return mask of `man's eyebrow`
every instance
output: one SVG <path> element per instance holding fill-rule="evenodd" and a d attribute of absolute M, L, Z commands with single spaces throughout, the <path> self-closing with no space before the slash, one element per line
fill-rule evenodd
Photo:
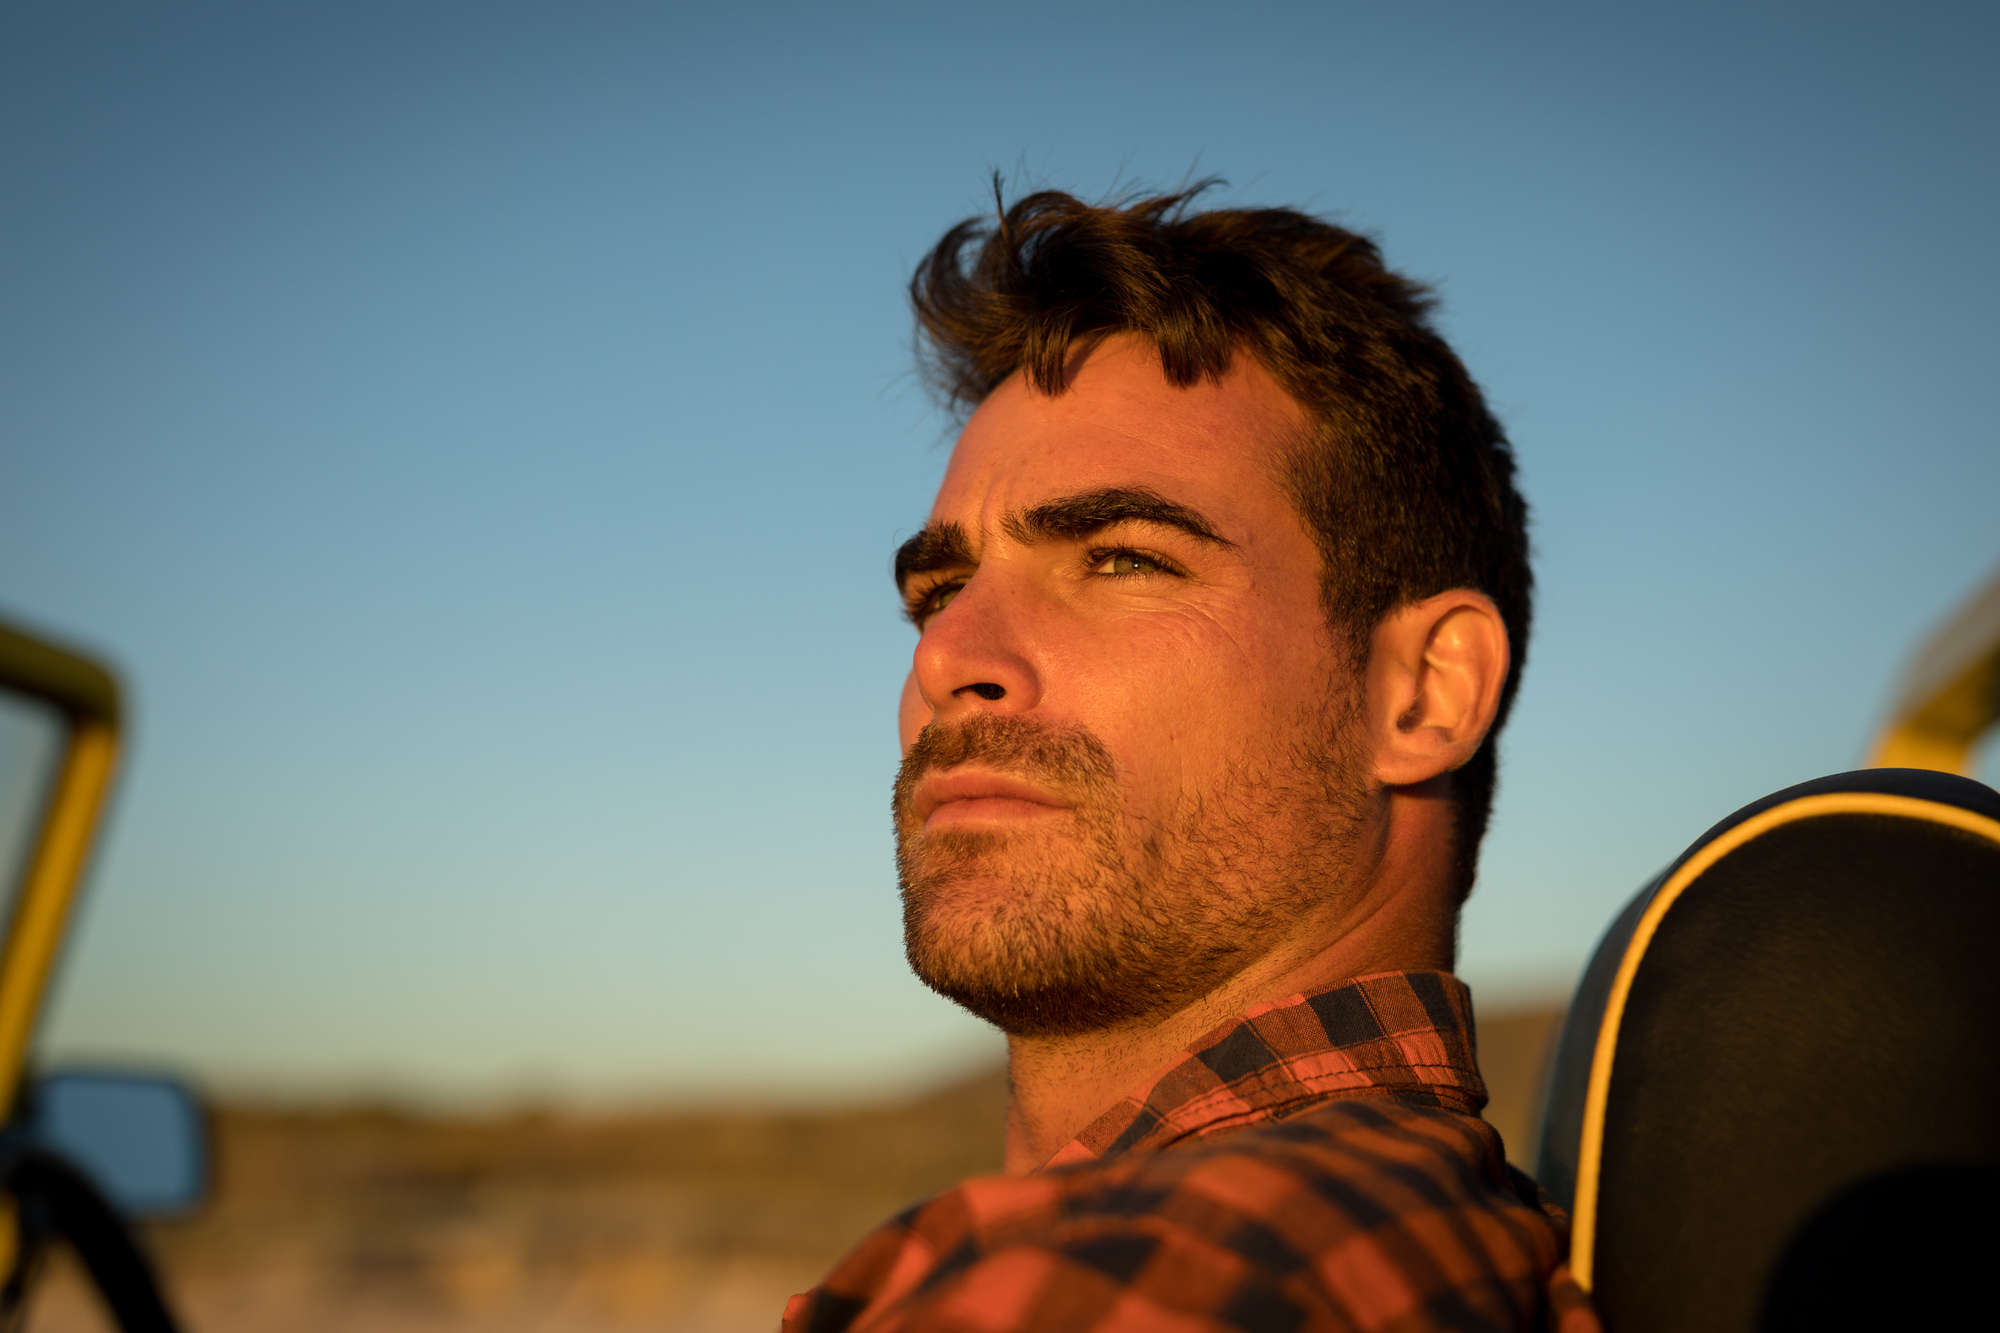
<path fill-rule="evenodd" d="M 1223 537 L 1203 514 L 1143 488 L 1104 488 L 1060 497 L 1006 516 L 1001 525 L 1010 537 L 1026 545 L 1045 539 L 1082 540 L 1104 529 L 1123 522 L 1146 522 L 1173 528 L 1203 543 L 1231 548 L 1236 544 Z"/>
<path fill-rule="evenodd" d="M 1050 500 L 1004 518 L 1001 525 L 1010 537 L 1026 545 L 1049 539 L 1079 541 L 1121 522 L 1147 522 L 1174 528 L 1199 541 L 1225 547 L 1234 547 L 1202 513 L 1142 488 L 1115 487 L 1080 492 Z M 963 525 L 953 521 L 930 523 L 900 545 L 893 559 L 894 578 L 900 589 L 916 574 L 977 563 Z"/>
<path fill-rule="evenodd" d="M 898 589 L 903 588 L 912 576 L 939 569 L 976 563 L 963 527 L 958 522 L 946 521 L 929 523 L 899 546 L 894 557 L 893 572 Z"/>

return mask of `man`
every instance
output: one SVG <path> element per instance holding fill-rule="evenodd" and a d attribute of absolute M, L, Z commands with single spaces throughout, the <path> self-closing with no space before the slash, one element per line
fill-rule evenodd
<path fill-rule="evenodd" d="M 1493 744 L 1519 677 L 1531 601 L 1524 512 L 1507 443 L 1459 361 L 1427 324 L 1428 298 L 1357 235 L 1291 210 L 1188 211 L 1193 193 L 1103 208 L 1051 191 L 950 231 L 921 266 L 911 289 L 936 380 L 969 414 L 927 524 L 897 552 L 895 575 L 920 639 L 901 703 L 902 764 L 893 799 L 910 963 L 923 981 L 1008 1033 L 1011 1089 L 1003 1177 L 974 1179 L 880 1229 L 785 1314 L 787 1330 L 1369 1329 L 1594 1327 L 1587 1305 L 1560 1268 L 1567 1228 L 1481 1120 L 1469 994 L 1448 972 L 1494 785 Z"/>

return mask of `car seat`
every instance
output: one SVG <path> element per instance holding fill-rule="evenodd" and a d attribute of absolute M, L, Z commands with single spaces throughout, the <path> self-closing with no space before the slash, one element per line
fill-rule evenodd
<path fill-rule="evenodd" d="M 1710 830 L 1620 912 L 1587 967 L 1558 1042 L 1542 1136 L 1538 1177 L 1573 1214 L 1572 1269 L 1596 1302 L 1607 1333 L 1946 1326 L 1982 1309 L 1981 1324 L 2000 1316 L 2000 997 L 2000 793 L 1967 778 L 1921 769 L 1871 769 L 1811 781 L 1750 804 Z"/>

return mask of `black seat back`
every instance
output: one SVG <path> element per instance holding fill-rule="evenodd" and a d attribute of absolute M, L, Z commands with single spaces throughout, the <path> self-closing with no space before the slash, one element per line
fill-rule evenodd
<path fill-rule="evenodd" d="M 1912 1326 L 1968 1297 L 1992 1311 L 1991 1273 L 2000 1265 L 2000 792 L 1969 780 L 1923 769 L 1877 769 L 1839 775 L 1778 792 L 1719 823 L 1625 908 L 1602 941 L 1579 988 L 1558 1046 L 1538 1174 L 1574 1215 L 1572 1266 L 1597 1303 L 1608 1333 Z"/>

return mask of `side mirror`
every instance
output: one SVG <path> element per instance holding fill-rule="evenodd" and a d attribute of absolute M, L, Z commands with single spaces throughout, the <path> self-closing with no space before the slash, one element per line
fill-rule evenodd
<path fill-rule="evenodd" d="M 33 1143 L 56 1153 L 87 1174 L 111 1203 L 128 1217 L 156 1217 L 186 1213 L 203 1203 L 209 1187 L 209 1154 L 205 1119 L 197 1098 L 186 1085 L 166 1077 L 111 1072 L 60 1071 L 36 1080 L 29 1103 L 28 1130 Z"/>

